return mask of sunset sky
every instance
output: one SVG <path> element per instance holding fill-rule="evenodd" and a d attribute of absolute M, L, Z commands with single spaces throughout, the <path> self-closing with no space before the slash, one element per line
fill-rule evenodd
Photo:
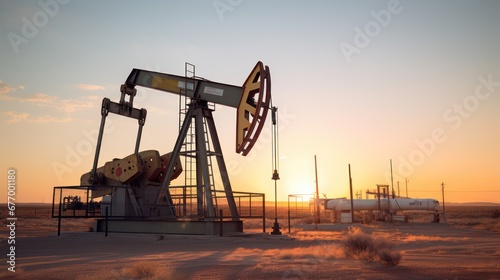
<path fill-rule="evenodd" d="M 102 98 L 107 97 L 116 102 L 121 98 L 119 88 L 134 67 L 183 76 L 185 62 L 196 64 L 196 75 L 210 80 L 241 86 L 258 60 L 271 67 L 273 105 L 279 106 L 280 176 L 278 183 L 279 200 L 286 200 L 289 194 L 313 193 L 315 185 L 314 155 L 317 155 L 319 192 L 331 198 L 349 196 L 348 164 L 351 164 L 354 192 L 374 189 L 376 184 L 390 184 L 390 162 L 392 158 L 395 189 L 398 181 L 403 196 L 407 177 L 409 197 L 441 199 L 441 182 L 445 183 L 447 202 L 500 202 L 500 1 L 269 1 L 229 0 L 189 1 L 125 1 L 41 0 L 37 1 L 0 1 L 0 82 L 1 178 L 4 189 L 0 194 L 0 202 L 5 202 L 7 195 L 7 170 L 16 169 L 17 202 L 52 202 L 52 187 L 78 185 L 81 174 L 88 172 L 92 166 Z M 271 162 L 270 117 L 257 144 L 247 158 L 235 153 L 235 109 L 218 105 L 214 115 L 233 189 L 239 191 L 265 192 L 268 200 L 274 199 Z M 178 130 L 178 95 L 140 88 L 133 106 L 148 109 L 140 150 L 156 149 L 162 154 L 173 150 Z M 138 121 L 110 115 L 98 165 L 133 153 Z"/>

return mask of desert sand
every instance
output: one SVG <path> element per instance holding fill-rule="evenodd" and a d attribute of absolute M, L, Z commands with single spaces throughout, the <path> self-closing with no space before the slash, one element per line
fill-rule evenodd
<path fill-rule="evenodd" d="M 64 220 L 61 236 L 57 236 L 57 223 L 54 219 L 33 216 L 19 219 L 16 235 L 16 272 L 8 271 L 6 261 L 2 262 L 1 279 L 500 279 L 500 242 L 499 219 L 485 217 L 447 224 L 419 223 L 397 224 L 375 223 L 364 225 L 331 224 L 319 226 L 317 231 L 313 225 L 296 224 L 288 234 L 288 228 L 282 227 L 283 236 L 272 236 L 258 231 L 258 227 L 247 229 L 245 233 L 220 237 L 210 236 L 110 233 L 106 238 L 104 233 L 88 232 L 88 228 L 93 224 L 91 220 Z M 385 265 L 376 260 L 369 261 L 346 255 L 342 242 L 352 227 L 356 227 L 367 234 L 391 243 L 394 249 L 404 256 L 396 266 Z M 0 249 L 5 259 L 9 249 L 5 237 L 7 233 L 3 229 Z"/>

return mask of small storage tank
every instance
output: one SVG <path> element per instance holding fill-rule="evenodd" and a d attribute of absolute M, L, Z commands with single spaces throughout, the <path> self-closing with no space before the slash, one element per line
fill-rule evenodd
<path fill-rule="evenodd" d="M 102 197 L 101 206 L 101 216 L 103 216 L 103 218 L 106 214 L 106 207 L 108 210 L 108 215 L 111 215 L 112 196 L 110 195 L 106 195 Z"/>

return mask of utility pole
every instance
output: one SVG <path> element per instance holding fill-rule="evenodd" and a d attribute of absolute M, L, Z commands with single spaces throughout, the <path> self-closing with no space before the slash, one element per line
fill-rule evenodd
<path fill-rule="evenodd" d="M 392 196 L 394 199 L 394 194 L 395 194 L 394 190 L 393 179 L 392 162 L 392 159 L 390 159 L 390 164 L 391 178 L 391 182 Z"/>
<path fill-rule="evenodd" d="M 351 222 L 354 223 L 354 215 L 353 198 L 353 193 L 352 182 L 351 171 L 350 164 L 348 164 L 349 174 L 350 191 L 350 195 L 351 211 Z"/>
<path fill-rule="evenodd" d="M 393 181 L 393 176 L 392 163 L 392 159 L 390 159 L 390 163 L 391 179 L 392 199 L 393 198 L 394 200 L 395 196 Z M 388 197 L 389 206 L 390 220 L 391 223 L 393 220 L 393 215 L 391 199 L 390 200 L 391 196 L 390 194 Z"/>
<path fill-rule="evenodd" d="M 443 181 L 441 185 L 442 187 L 442 195 L 443 211 L 443 222 L 447 223 L 446 222 L 446 217 L 445 204 L 444 189 L 445 189 L 444 187 L 445 185 Z"/>
<path fill-rule="evenodd" d="M 406 192 L 406 196 L 408 199 L 408 180 L 409 179 L 405 178 Z"/>
<path fill-rule="evenodd" d="M 315 167 L 316 191 L 315 212 L 315 219 L 317 224 L 320 223 L 320 217 L 319 200 L 319 194 L 318 181 L 317 164 L 316 155 L 314 156 L 315 162 Z"/>
<path fill-rule="evenodd" d="M 400 197 L 400 188 L 399 181 L 397 181 L 398 191 L 398 197 Z"/>

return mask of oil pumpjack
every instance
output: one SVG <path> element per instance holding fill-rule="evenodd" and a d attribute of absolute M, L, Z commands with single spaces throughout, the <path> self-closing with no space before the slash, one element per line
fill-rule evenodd
<path fill-rule="evenodd" d="M 106 219 L 97 219 L 96 230 L 107 230 L 119 232 L 148 232 L 213 234 L 219 211 L 223 209 L 229 213 L 228 231 L 242 231 L 242 224 L 224 160 L 212 113 L 211 103 L 236 108 L 236 152 L 244 156 L 248 154 L 256 142 L 265 122 L 271 100 L 271 83 L 269 67 L 259 61 L 242 86 L 238 86 L 215 82 L 194 76 L 194 64 L 191 77 L 174 75 L 138 69 L 134 69 L 120 88 L 121 94 L 118 104 L 105 97 L 102 102 L 100 126 L 93 165 L 91 171 L 82 175 L 80 184 L 88 189 L 87 205 L 91 205 L 88 201 L 100 200 L 101 217 L 106 215 Z M 146 109 L 133 108 L 133 102 L 137 91 L 136 86 L 177 94 L 185 97 L 185 108 L 178 136 L 172 151 L 162 155 L 156 150 L 139 151 L 140 140 L 147 113 Z M 136 119 L 139 125 L 134 152 L 123 158 L 106 162 L 103 166 L 98 167 L 99 157 L 106 119 L 109 113 Z M 180 187 L 180 194 L 174 197 L 172 191 L 177 193 L 179 189 L 174 189 L 169 184 L 183 172 L 180 156 L 185 157 L 188 167 L 193 184 Z M 213 176 L 212 158 L 216 159 L 224 191 L 216 191 Z M 54 189 L 54 206 L 58 203 Z"/>

